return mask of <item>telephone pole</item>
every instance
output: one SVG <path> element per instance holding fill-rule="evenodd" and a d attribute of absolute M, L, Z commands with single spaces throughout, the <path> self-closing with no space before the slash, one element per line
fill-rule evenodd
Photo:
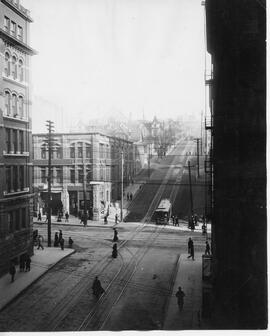
<path fill-rule="evenodd" d="M 188 165 L 189 177 L 189 181 L 190 197 L 190 203 L 191 213 L 192 217 L 194 215 L 193 204 L 192 186 L 191 181 L 191 170 L 190 161 L 188 161 Z"/>
<path fill-rule="evenodd" d="M 47 177 L 48 183 L 48 189 L 47 208 L 47 212 L 48 224 L 47 228 L 48 242 L 48 247 L 51 247 L 51 188 L 52 172 L 51 161 L 52 157 L 53 145 L 52 132 L 54 132 L 54 124 L 51 120 L 47 120 L 46 122 L 46 126 L 48 130 L 47 140 L 48 144 L 48 179 Z"/>
<path fill-rule="evenodd" d="M 83 170 L 83 188 L 84 206 L 84 212 L 83 221 L 85 228 L 87 225 L 87 202 L 86 179 L 87 175 L 86 174 L 86 166 L 84 158 L 84 148 L 82 148 L 82 152 Z"/>
<path fill-rule="evenodd" d="M 124 166 L 123 157 L 123 151 L 121 151 L 121 221 L 123 221 L 123 188 L 124 190 L 123 181 L 123 170 Z"/>
<path fill-rule="evenodd" d="M 195 140 L 197 143 L 197 172 L 198 178 L 200 177 L 200 173 L 199 168 L 200 170 L 199 163 L 200 165 L 199 161 L 199 157 L 200 153 L 199 154 L 200 149 L 199 147 L 199 143 L 201 139 L 200 138 L 196 138 Z"/>

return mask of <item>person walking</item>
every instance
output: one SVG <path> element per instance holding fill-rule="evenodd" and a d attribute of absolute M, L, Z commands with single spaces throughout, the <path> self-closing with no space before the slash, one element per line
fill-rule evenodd
<path fill-rule="evenodd" d="M 26 267 L 25 271 L 28 272 L 26 271 L 30 271 L 31 259 L 29 255 L 27 255 L 26 260 L 26 264 L 25 262 Z"/>
<path fill-rule="evenodd" d="M 177 297 L 177 301 L 180 312 L 181 311 L 183 310 L 184 301 L 185 293 L 183 292 L 181 287 L 179 287 L 178 290 L 175 295 Z"/>
<path fill-rule="evenodd" d="M 113 227 L 114 233 L 113 242 L 117 242 L 118 240 L 118 232 L 115 227 L 114 229 Z"/>
<path fill-rule="evenodd" d="M 40 221 L 42 221 L 41 212 L 39 211 L 37 220 Z"/>
<path fill-rule="evenodd" d="M 178 226 L 179 228 L 179 220 L 178 216 L 175 216 L 175 226 Z"/>
<path fill-rule="evenodd" d="M 175 223 L 175 219 L 174 215 L 171 216 L 172 220 L 172 224 L 174 227 Z"/>
<path fill-rule="evenodd" d="M 25 259 L 24 255 L 21 255 L 20 258 L 19 262 L 20 268 L 20 272 L 24 272 L 25 268 Z"/>
<path fill-rule="evenodd" d="M 130 201 L 132 201 L 133 197 L 133 194 L 131 192 L 129 197 Z"/>
<path fill-rule="evenodd" d="M 59 244 L 60 242 L 60 241 L 62 238 L 63 237 L 62 230 L 59 230 Z"/>
<path fill-rule="evenodd" d="M 128 191 L 127 196 L 127 201 L 131 200 L 130 199 L 130 195 Z"/>
<path fill-rule="evenodd" d="M 118 214 L 115 214 L 115 224 L 119 223 L 118 222 Z"/>
<path fill-rule="evenodd" d="M 189 254 L 188 258 L 192 257 L 192 260 L 194 260 L 194 244 L 192 239 L 190 238 L 189 237 L 188 246 L 188 251 L 190 255 Z"/>
<path fill-rule="evenodd" d="M 15 282 L 14 281 L 16 270 L 15 266 L 13 262 L 11 262 L 9 270 L 9 274 L 11 275 L 11 282 Z"/>
<path fill-rule="evenodd" d="M 206 242 L 205 255 L 210 255 L 211 254 L 210 250 L 210 246 L 207 240 Z"/>
<path fill-rule="evenodd" d="M 45 223 L 47 223 L 49 218 L 49 216 L 47 212 L 46 214 L 46 218 Z"/>
<path fill-rule="evenodd" d="M 72 238 L 70 237 L 69 236 L 68 245 L 69 243 L 69 248 L 72 248 L 73 242 Z"/>
<path fill-rule="evenodd" d="M 59 241 L 58 232 L 55 232 L 54 243 L 54 247 L 58 247 L 59 245 Z"/>
<path fill-rule="evenodd" d="M 69 214 L 67 211 L 65 214 L 65 222 L 69 222 Z"/>
<path fill-rule="evenodd" d="M 42 240 L 43 240 L 41 235 L 39 235 L 38 238 L 38 245 L 37 249 L 40 249 L 40 247 L 43 251 L 44 249 L 44 248 L 42 244 Z"/>
<path fill-rule="evenodd" d="M 118 254 L 117 248 L 117 244 L 115 243 L 114 242 L 112 252 L 112 256 L 113 258 L 117 258 Z"/>
<path fill-rule="evenodd" d="M 100 295 L 104 293 L 104 289 L 102 288 L 100 280 L 99 281 L 98 276 L 96 276 L 93 283 L 92 287 L 93 295 L 95 295 L 98 299 Z"/>
<path fill-rule="evenodd" d="M 61 238 L 61 240 L 59 240 L 60 244 L 61 250 L 64 250 L 64 238 Z"/>

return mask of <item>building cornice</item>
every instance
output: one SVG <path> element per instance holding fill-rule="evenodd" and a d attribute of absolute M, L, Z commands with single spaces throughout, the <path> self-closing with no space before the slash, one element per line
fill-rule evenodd
<path fill-rule="evenodd" d="M 37 54 L 37 51 L 36 51 L 26 44 L 8 33 L 2 29 L 0 27 L 0 37 L 8 43 L 14 47 L 27 54 L 31 56 Z"/>
<path fill-rule="evenodd" d="M 29 14 L 29 10 L 28 10 L 21 5 L 12 0 L 1 0 L 2 4 L 3 2 L 4 4 L 15 12 L 29 22 L 33 22 L 33 20 L 30 16 Z"/>

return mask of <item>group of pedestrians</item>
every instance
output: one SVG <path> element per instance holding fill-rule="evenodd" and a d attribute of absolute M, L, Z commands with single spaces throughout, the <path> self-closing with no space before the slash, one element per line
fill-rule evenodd
<path fill-rule="evenodd" d="M 62 230 L 59 230 L 59 234 L 58 232 L 55 232 L 54 243 L 54 247 L 59 247 L 60 245 L 61 250 L 64 250 L 64 246 L 65 240 L 64 241 Z M 73 244 L 73 239 L 70 237 L 69 236 L 68 243 L 68 247 L 71 248 L 72 248 Z"/>
<path fill-rule="evenodd" d="M 133 199 L 133 194 L 128 192 L 127 195 L 127 199 L 128 201 L 132 201 Z"/>
<path fill-rule="evenodd" d="M 20 257 L 19 266 L 20 272 L 29 272 L 31 268 L 31 259 L 29 255 L 27 254 Z M 14 282 L 15 279 L 16 269 L 15 263 L 12 261 L 10 264 L 9 271 L 10 276 L 11 274 L 11 282 Z"/>
<path fill-rule="evenodd" d="M 59 223 L 60 222 L 62 221 L 63 213 L 61 212 L 59 212 L 56 219 Z M 40 211 L 38 212 L 37 221 L 41 221 L 40 222 L 42 221 L 42 216 Z M 67 222 L 68 224 L 69 220 L 69 214 L 67 211 L 65 214 L 65 222 Z M 48 215 L 46 212 L 46 216 L 45 223 L 48 222 Z"/>
<path fill-rule="evenodd" d="M 179 219 L 177 215 L 174 216 L 173 214 L 172 216 L 171 219 L 172 217 L 172 222 L 173 226 L 179 226 Z"/>

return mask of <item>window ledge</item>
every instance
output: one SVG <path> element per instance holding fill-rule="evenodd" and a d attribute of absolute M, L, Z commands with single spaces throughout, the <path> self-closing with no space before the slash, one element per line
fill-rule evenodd
<path fill-rule="evenodd" d="M 20 86 L 23 87 L 28 87 L 28 83 L 24 82 L 26 81 L 21 81 L 18 79 L 14 79 L 10 76 L 6 76 L 6 74 L 4 73 L 2 73 L 3 79 L 4 79 L 10 82 Z"/>
<path fill-rule="evenodd" d="M 27 157 L 29 156 L 29 152 L 22 152 L 24 153 L 17 152 L 15 153 L 11 152 L 7 153 L 6 151 L 3 151 L 3 155 L 5 156 L 9 156 L 13 157 L 14 156 L 19 157 L 17 156 L 22 157 L 28 156 Z"/>
<path fill-rule="evenodd" d="M 8 115 L 4 114 L 3 117 L 8 119 L 24 122 L 28 122 L 28 119 L 15 117 Z"/>
<path fill-rule="evenodd" d="M 17 191 L 12 191 L 8 192 L 6 191 L 3 192 L 4 196 L 10 196 L 19 195 L 24 193 L 28 193 L 29 191 L 29 187 L 25 188 L 23 190 Z"/>

